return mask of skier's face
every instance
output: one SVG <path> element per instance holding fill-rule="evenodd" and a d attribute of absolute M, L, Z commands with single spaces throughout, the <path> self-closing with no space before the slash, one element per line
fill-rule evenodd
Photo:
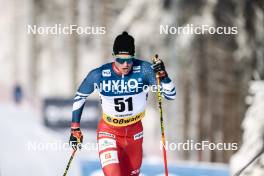
<path fill-rule="evenodd" d="M 133 63 L 133 57 L 131 56 L 126 55 L 125 57 L 123 56 L 121 56 L 117 55 L 116 57 L 115 64 L 121 73 L 125 75 L 129 73 L 132 67 Z"/>
<path fill-rule="evenodd" d="M 129 73 L 132 67 L 132 63 L 129 64 L 128 62 L 125 62 L 122 64 L 116 61 L 115 60 L 115 64 L 120 72 L 125 75 Z"/>

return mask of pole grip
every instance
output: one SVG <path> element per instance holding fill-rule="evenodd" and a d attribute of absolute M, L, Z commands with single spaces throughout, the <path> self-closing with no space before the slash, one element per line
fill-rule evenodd
<path fill-rule="evenodd" d="M 152 58 L 152 63 L 155 64 L 160 60 L 158 56 L 158 54 L 154 54 L 156 55 Z"/>

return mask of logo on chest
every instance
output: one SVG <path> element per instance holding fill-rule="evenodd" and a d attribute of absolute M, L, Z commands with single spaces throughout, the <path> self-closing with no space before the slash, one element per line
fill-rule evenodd
<path fill-rule="evenodd" d="M 121 79 L 123 80 L 104 80 L 100 83 L 100 87 L 102 91 L 106 92 L 119 93 L 124 93 L 137 92 L 140 87 L 141 84 L 143 84 L 136 79 L 132 79 L 126 80 Z"/>

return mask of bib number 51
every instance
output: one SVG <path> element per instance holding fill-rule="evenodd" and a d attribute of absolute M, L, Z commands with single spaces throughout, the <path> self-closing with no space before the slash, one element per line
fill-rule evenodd
<path fill-rule="evenodd" d="M 130 97 L 126 99 L 122 98 L 116 98 L 114 99 L 115 109 L 117 112 L 123 112 L 127 109 L 128 111 L 132 111 L 133 109 L 132 97 Z"/>

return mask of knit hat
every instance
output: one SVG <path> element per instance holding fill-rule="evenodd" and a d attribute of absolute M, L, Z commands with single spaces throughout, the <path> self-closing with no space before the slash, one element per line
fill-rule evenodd
<path fill-rule="evenodd" d="M 117 36 L 114 42 L 113 49 L 113 51 L 115 55 L 120 54 L 128 54 L 134 56 L 135 51 L 134 38 L 125 31 L 123 33 Z"/>

